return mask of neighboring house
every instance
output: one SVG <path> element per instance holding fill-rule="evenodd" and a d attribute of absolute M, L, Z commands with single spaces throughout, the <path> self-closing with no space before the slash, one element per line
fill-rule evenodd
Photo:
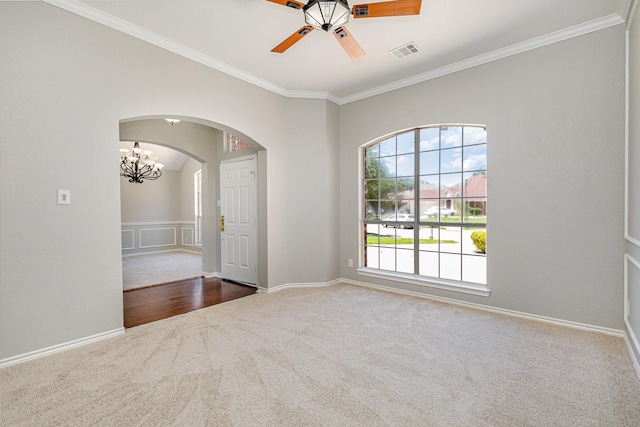
<path fill-rule="evenodd" d="M 487 203 L 486 199 L 487 195 L 487 178 L 485 174 L 474 174 L 464 182 L 464 197 L 470 207 L 481 209 L 479 215 L 487 215 Z"/>
<path fill-rule="evenodd" d="M 420 190 L 420 200 L 437 200 L 440 196 L 440 207 L 456 211 L 460 210 L 460 201 L 462 196 L 469 207 L 479 208 L 481 211 L 480 215 L 486 215 L 487 179 L 485 174 L 476 174 L 465 180 L 462 193 L 458 184 L 451 187 L 444 188 L 441 195 L 439 188 L 429 183 L 421 183 Z M 415 213 L 414 198 L 414 191 L 407 191 L 402 193 L 398 201 L 398 211 L 401 213 Z"/>

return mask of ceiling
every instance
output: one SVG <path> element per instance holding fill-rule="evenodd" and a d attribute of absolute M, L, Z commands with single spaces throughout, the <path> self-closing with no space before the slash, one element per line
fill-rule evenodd
<path fill-rule="evenodd" d="M 423 0 L 420 15 L 414 16 L 358 19 L 351 18 L 346 26 L 354 38 L 366 52 L 366 56 L 355 61 L 350 59 L 333 35 L 319 30 L 313 31 L 284 53 L 272 53 L 271 49 L 305 25 L 303 12 L 265 0 L 140 0 L 131 1 L 111 0 L 44 0 L 49 3 L 74 12 L 285 96 L 329 99 L 341 104 L 457 71 L 561 40 L 622 23 L 626 20 L 631 0 Z M 420 51 L 399 60 L 388 51 L 413 41 Z M 361 3 L 350 0 L 350 6 Z"/>

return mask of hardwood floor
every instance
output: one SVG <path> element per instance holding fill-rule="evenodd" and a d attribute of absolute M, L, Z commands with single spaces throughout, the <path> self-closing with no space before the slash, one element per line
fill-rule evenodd
<path fill-rule="evenodd" d="M 129 328 L 217 304 L 253 294 L 258 290 L 253 287 L 228 282 L 215 278 L 206 278 L 202 277 L 137 289 L 123 291 L 124 307 L 124 328 Z"/>

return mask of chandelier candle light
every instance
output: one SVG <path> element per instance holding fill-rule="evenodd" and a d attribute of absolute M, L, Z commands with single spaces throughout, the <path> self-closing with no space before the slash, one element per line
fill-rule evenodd
<path fill-rule="evenodd" d="M 121 176 L 128 178 L 130 183 L 143 183 L 143 179 L 150 180 L 155 180 L 162 175 L 161 168 L 165 165 L 161 163 L 156 163 L 157 157 L 152 156 L 152 151 L 141 149 L 138 142 L 135 142 L 132 152 L 127 149 L 120 149 L 120 162 Z"/>

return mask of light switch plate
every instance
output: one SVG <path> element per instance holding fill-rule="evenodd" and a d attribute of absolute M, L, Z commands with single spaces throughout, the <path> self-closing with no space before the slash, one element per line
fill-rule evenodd
<path fill-rule="evenodd" d="M 58 190 L 58 204 L 70 204 L 70 190 Z"/>

